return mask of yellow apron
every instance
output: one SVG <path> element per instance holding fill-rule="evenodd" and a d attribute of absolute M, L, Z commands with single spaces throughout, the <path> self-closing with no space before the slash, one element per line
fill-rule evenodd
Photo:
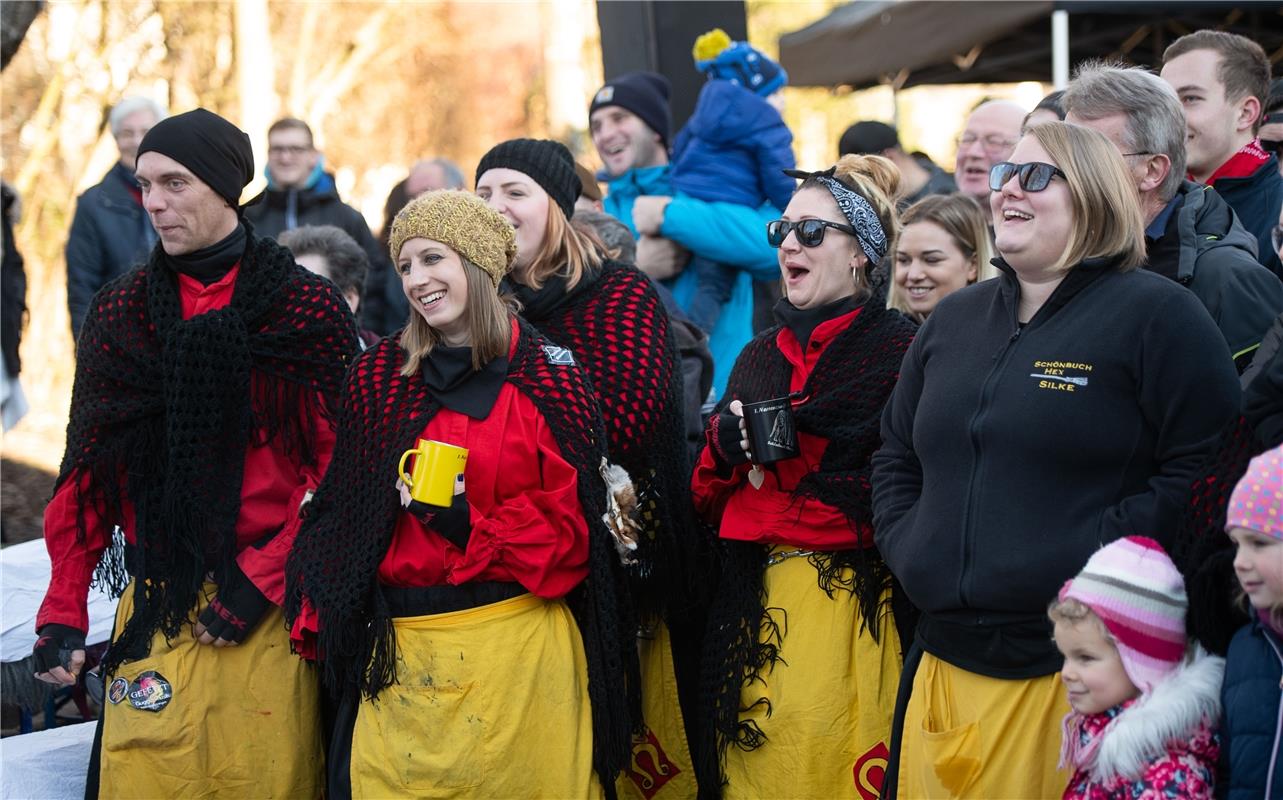
<path fill-rule="evenodd" d="M 107 686 L 102 725 L 100 792 L 101 798 L 318 798 L 325 783 L 319 713 L 319 692 L 315 670 L 290 652 L 289 639 L 280 607 L 272 607 L 242 644 L 219 649 L 196 642 L 188 625 L 168 645 L 162 633 L 154 635 L 148 658 L 123 663 Z M 121 632 L 132 611 L 133 583 L 119 601 L 115 629 Z M 167 684 L 172 695 L 159 711 L 146 710 L 146 706 L 164 702 Z M 206 583 L 205 595 L 212 597 L 217 587 Z M 197 613 L 208 603 L 202 597 Z"/>
<path fill-rule="evenodd" d="M 1058 771 L 1062 720 L 1070 708 L 1058 674 L 1023 680 L 1004 680 L 971 673 L 925 653 L 915 676 L 905 718 L 898 781 L 898 796 L 906 800 L 957 798 L 974 798 L 986 800 L 1060 798 L 1068 782 L 1068 773 Z"/>
<path fill-rule="evenodd" d="M 592 727 L 585 653 L 578 627 L 565 603 L 527 595 L 459 612 L 393 619 L 397 642 L 397 683 L 382 690 L 375 700 L 361 702 L 354 727 L 350 760 L 351 785 L 353 798 L 415 797 L 420 798 L 598 798 L 603 794 L 592 767 Z"/>
<path fill-rule="evenodd" d="M 643 712 L 646 728 L 642 734 L 635 737 L 630 762 L 615 783 L 619 797 L 641 800 L 669 800 L 694 799 L 697 795 L 697 787 L 686 737 L 672 658 L 671 641 L 667 626 L 661 621 L 656 621 L 651 632 L 639 638 Z"/>
<path fill-rule="evenodd" d="M 770 715 L 761 704 L 741 712 L 741 720 L 753 719 L 768 739 L 756 750 L 744 751 L 733 745 L 727 749 L 725 798 L 848 798 L 870 800 L 877 798 L 887 764 L 889 738 L 901 667 L 898 635 L 888 609 L 879 625 L 880 641 L 875 642 L 864 627 L 854 595 L 839 590 L 832 599 L 818 586 L 816 568 L 804 557 L 779 558 L 794 548 L 776 548 L 765 573 L 766 607 L 781 631 L 780 660 L 741 692 L 741 708 L 747 708 L 764 696 L 771 704 Z"/>

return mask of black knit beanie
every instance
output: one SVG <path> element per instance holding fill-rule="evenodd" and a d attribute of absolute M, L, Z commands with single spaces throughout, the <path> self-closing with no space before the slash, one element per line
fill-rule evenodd
<path fill-rule="evenodd" d="M 144 137 L 137 151 L 137 156 L 153 151 L 169 157 L 183 166 L 236 209 L 243 189 L 253 178 L 253 153 L 248 135 L 226 119 L 203 108 L 166 118 L 152 127 Z"/>
<path fill-rule="evenodd" d="M 589 109 L 590 115 L 599 108 L 609 106 L 619 106 L 636 115 L 652 130 L 659 135 L 666 149 L 669 145 L 671 122 L 671 112 L 669 107 L 670 83 L 663 75 L 653 72 L 639 71 L 624 74 L 606 83 L 594 96 Z"/>
<path fill-rule="evenodd" d="M 530 139 L 516 139 L 503 142 L 492 148 L 481 160 L 475 173 L 474 184 L 479 183 L 482 175 L 490 169 L 505 168 L 520 172 L 528 176 L 543 188 L 569 220 L 573 215 L 575 204 L 582 190 L 582 185 L 575 168 L 574 158 L 565 146 L 555 141 Z"/>

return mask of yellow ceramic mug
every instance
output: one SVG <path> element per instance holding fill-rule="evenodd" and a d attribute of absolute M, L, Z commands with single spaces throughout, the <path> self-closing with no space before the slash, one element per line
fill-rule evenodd
<path fill-rule="evenodd" d="M 438 507 L 449 507 L 452 501 L 456 477 L 463 474 L 468 454 L 468 449 L 437 441 L 419 438 L 416 448 L 404 452 L 399 462 L 398 473 L 402 481 L 407 485 L 414 500 Z M 406 462 L 411 456 L 415 456 L 412 473 L 406 474 Z"/>

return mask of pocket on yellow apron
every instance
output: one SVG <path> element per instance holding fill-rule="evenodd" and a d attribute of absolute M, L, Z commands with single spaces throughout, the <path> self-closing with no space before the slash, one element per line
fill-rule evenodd
<path fill-rule="evenodd" d="M 924 722 L 922 729 L 923 760 L 929 769 L 923 770 L 922 779 L 929 789 L 931 797 L 962 797 L 969 791 L 979 773 L 982 751 L 979 729 L 977 723 L 970 723 L 944 730 L 932 730 L 929 722 Z"/>
<path fill-rule="evenodd" d="M 122 664 L 107 687 L 104 703 L 112 706 L 111 710 L 103 709 L 106 716 L 102 747 L 108 753 L 154 747 L 179 748 L 189 747 L 194 743 L 196 726 L 192 718 L 192 705 L 188 697 L 190 687 L 185 683 L 191 672 L 186 663 L 191 657 L 185 653 L 171 652 L 159 657 L 150 657 Z"/>
<path fill-rule="evenodd" d="M 474 681 L 462 684 L 452 683 L 403 686 L 394 683 L 376 700 L 395 712 L 368 715 L 377 741 L 361 740 L 364 745 L 380 744 L 377 750 L 352 754 L 360 761 L 362 771 L 385 769 L 389 765 L 386 753 L 400 751 L 401 757 L 390 760 L 400 787 L 420 797 L 450 796 L 459 790 L 477 787 L 484 782 L 487 771 L 485 737 L 487 722 L 484 717 L 480 682 Z M 420 747 L 425 737 L 448 735 L 453 747 L 445 752 L 438 746 Z M 458 758 L 460 752 L 469 754 L 467 758 Z"/>

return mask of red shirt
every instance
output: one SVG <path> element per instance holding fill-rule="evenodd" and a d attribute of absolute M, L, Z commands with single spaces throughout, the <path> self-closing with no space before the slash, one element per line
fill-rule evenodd
<path fill-rule="evenodd" d="M 442 407 L 418 437 L 468 448 L 464 477 L 472 527 L 466 550 L 461 550 L 407 512 L 398 515 L 391 542 L 377 572 L 380 583 L 404 587 L 457 585 L 472 581 L 516 581 L 537 596 L 552 598 L 564 596 L 588 576 L 588 528 L 578 496 L 578 473 L 564 458 L 547 424 L 531 400 L 509 383 L 504 383 L 487 418 L 478 420 Z M 314 607 L 306 598 L 292 633 L 296 649 L 305 656 L 312 657 L 318 621 Z M 389 485 L 396 482 L 396 463 L 389 463 L 385 468 Z M 519 329 L 514 320 L 512 345 L 514 353 Z"/>
<path fill-rule="evenodd" d="M 285 455 L 278 438 L 264 446 L 248 445 L 245 458 L 240 509 L 235 528 L 239 553 L 236 561 L 249 579 L 274 603 L 281 605 L 284 595 L 284 564 L 299 526 L 298 511 L 306 492 L 315 488 L 328 465 L 336 437 L 329 423 L 318 417 L 312 420 L 317 464 L 309 467 L 298 465 Z M 44 514 L 44 536 L 52 567 L 50 586 L 37 616 L 36 629 L 48 623 L 64 624 L 87 632 L 88 624 L 86 600 L 94 569 L 109 542 L 113 521 L 102 520 L 90 506 L 85 508 L 86 542 L 78 543 L 76 485 L 85 486 L 89 477 L 75 472 L 56 492 Z M 240 265 L 209 287 L 185 275 L 178 276 L 181 309 L 184 320 L 226 306 L 231 300 Z M 134 510 L 126 501 L 120 524 L 128 542 L 135 542 Z M 262 549 L 249 546 L 279 531 Z M 252 380 L 264 379 L 256 373 Z"/>
<path fill-rule="evenodd" d="M 692 492 L 696 509 L 704 519 L 716 524 L 721 538 L 824 550 L 847 549 L 872 543 L 872 528 L 857 532 L 841 511 L 816 499 L 795 497 L 792 492 L 805 474 L 817 469 L 829 441 L 826 437 L 798 431 L 801 456 L 763 467 L 763 483 L 756 490 L 746 479 L 752 464 L 738 464 L 729 472 L 715 460 L 713 443 L 703 449 L 692 477 Z M 823 351 L 836 336 L 848 328 L 861 310 L 856 310 L 821 323 L 815 329 L 804 352 L 795 335 L 787 328 L 781 328 L 776 340 L 777 346 L 792 368 L 788 391 L 800 393 Z"/>

